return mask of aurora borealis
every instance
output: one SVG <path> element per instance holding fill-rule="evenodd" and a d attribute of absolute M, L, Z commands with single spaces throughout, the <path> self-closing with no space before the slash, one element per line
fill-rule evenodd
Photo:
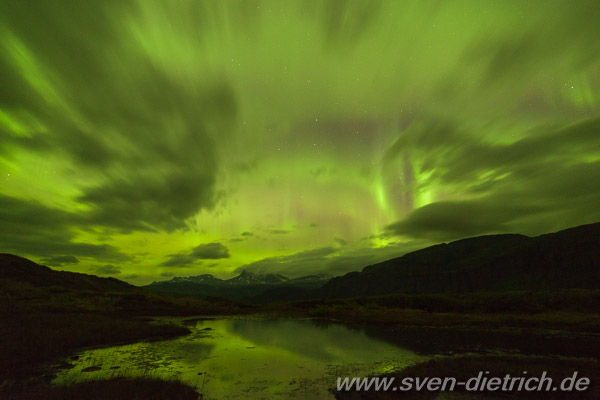
<path fill-rule="evenodd" d="M 154 0 L 85 2 L 47 0 L 43 1 L 2 1 L 0 12 L 0 251 L 26 256 L 56 268 L 115 277 L 139 284 L 161 279 L 206 273 L 226 278 L 244 268 L 256 272 L 276 272 L 291 277 L 316 273 L 341 274 L 433 243 L 489 233 L 516 232 L 533 235 L 600 220 L 600 3 L 596 1 L 238 1 Z"/>

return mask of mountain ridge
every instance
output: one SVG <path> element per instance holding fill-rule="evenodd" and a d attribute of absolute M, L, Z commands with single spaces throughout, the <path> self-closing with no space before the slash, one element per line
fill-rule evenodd
<path fill-rule="evenodd" d="M 228 279 L 219 279 L 210 274 L 184 277 L 175 277 L 169 280 L 155 282 L 142 287 L 147 290 L 157 293 L 178 296 L 207 297 L 220 297 L 230 300 L 249 300 L 262 298 L 264 293 L 276 289 L 274 293 L 283 293 L 288 290 L 305 289 L 313 289 L 323 285 L 331 277 L 324 274 L 314 274 L 291 279 L 279 274 L 258 274 L 243 270 L 238 276 Z"/>
<path fill-rule="evenodd" d="M 360 272 L 352 272 L 330 280 L 313 295 L 320 297 L 352 297 L 382 295 L 396 293 L 431 293 L 553 289 L 564 288 L 600 288 L 600 222 L 566 229 L 561 231 L 532 237 L 516 234 L 490 235 L 468 238 L 427 247 L 384 262 L 364 267 Z"/>
<path fill-rule="evenodd" d="M 294 284 L 305 283 L 317 281 L 323 281 L 332 277 L 325 274 L 316 274 L 303 276 L 296 278 L 289 278 L 283 275 L 274 273 L 258 274 L 243 270 L 238 276 L 228 279 L 221 279 L 216 277 L 211 274 L 205 274 L 183 277 L 174 277 L 169 280 L 159 281 L 155 281 L 146 286 L 170 284 L 184 282 L 197 283 L 211 285 L 263 285 L 274 285 L 287 283 Z"/>
<path fill-rule="evenodd" d="M 136 290 L 137 287 L 128 283 L 115 278 L 109 277 L 106 278 L 88 274 L 65 271 L 56 271 L 46 266 L 38 264 L 26 258 L 11 254 L 5 253 L 0 253 L 0 280 L 7 281 L 14 281 L 42 287 L 61 286 L 70 289 L 97 291 L 127 291 Z"/>
<path fill-rule="evenodd" d="M 279 274 L 257 274 L 246 271 L 231 279 L 219 279 L 210 274 L 174 278 L 140 287 L 155 293 L 178 296 L 207 297 L 220 297 L 230 300 L 246 300 L 259 302 L 286 301 L 320 298 L 340 298 L 399 294 L 521 291 L 526 290 L 547 290 L 573 288 L 588 289 L 600 289 L 600 223 L 593 223 L 533 237 L 517 234 L 488 235 L 462 239 L 425 248 L 333 278 L 323 275 L 311 275 L 291 279 Z M 12 254 L 0 254 L 0 280 L 22 282 L 37 286 L 62 286 L 73 289 L 99 291 L 129 291 L 140 288 L 114 278 L 105 278 L 75 272 L 57 271 Z"/>

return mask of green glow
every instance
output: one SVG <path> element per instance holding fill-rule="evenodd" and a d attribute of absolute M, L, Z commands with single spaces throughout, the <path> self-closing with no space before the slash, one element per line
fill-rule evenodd
<path fill-rule="evenodd" d="M 25 127 L 15 118 L 0 109 L 0 123 L 2 123 L 7 131 L 14 134 L 18 136 L 25 136 L 27 131 Z"/>
<path fill-rule="evenodd" d="M 10 227 L 0 240 L 0 249 L 51 263 L 53 257 L 75 255 L 80 263 L 55 267 L 91 273 L 105 265 L 119 266 L 121 278 L 140 284 L 172 275 L 211 273 L 226 278 L 241 267 L 290 275 L 328 272 L 335 275 L 436 242 L 462 237 L 476 226 L 479 234 L 510 231 L 535 234 L 599 220 L 599 186 L 600 34 L 597 28 L 599 2 L 475 1 L 438 2 L 406 1 L 132 1 L 64 4 L 51 0 L 35 5 L 24 2 L 4 2 L 0 7 L 0 221 Z M 225 246 L 230 258 L 189 260 L 193 248 L 214 242 Z M 454 218 L 467 201 L 472 211 L 459 226 Z"/>

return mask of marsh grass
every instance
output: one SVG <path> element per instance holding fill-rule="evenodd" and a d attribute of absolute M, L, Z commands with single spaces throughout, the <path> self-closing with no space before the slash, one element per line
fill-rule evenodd
<path fill-rule="evenodd" d="M 149 377 L 115 377 L 108 379 L 70 383 L 66 385 L 53 385 L 45 384 L 23 387 L 13 387 L 4 391 L 3 398 L 10 400 L 29 400 L 33 399 L 46 400 L 164 400 L 176 399 L 181 400 L 196 400 L 202 397 L 192 387 L 172 379 L 160 379 Z"/>
<path fill-rule="evenodd" d="M 56 286 L 38 287 L 26 283 L 0 279 L 0 385 L 4 380 L 21 379 L 43 375 L 43 366 L 68 356 L 78 349 L 168 338 L 189 333 L 188 329 L 182 326 L 153 324 L 148 316 L 220 315 L 248 312 L 252 309 L 232 302 L 213 299 L 206 300 L 187 298 L 177 298 L 158 295 L 134 288 L 124 292 L 111 292 L 78 290 Z"/>
<path fill-rule="evenodd" d="M 30 376 L 38 376 L 43 373 L 44 364 L 55 362 L 77 350 L 83 348 L 134 342 L 142 340 L 155 340 L 178 336 L 189 333 L 188 329 L 182 326 L 153 324 L 135 318 L 110 315 L 83 313 L 58 313 L 36 312 L 22 313 L 3 313 L 0 317 L 2 321 L 0 328 L 0 381 L 11 379 L 20 379 Z"/>
<path fill-rule="evenodd" d="M 600 332 L 600 290 L 570 290 L 486 293 L 458 293 L 409 295 L 405 294 L 371 297 L 340 299 L 310 300 L 270 306 L 274 312 L 295 312 L 314 317 L 369 323 L 389 323 L 416 326 L 473 326 L 493 328 L 502 328 L 507 327 L 552 329 L 585 332 Z"/>
<path fill-rule="evenodd" d="M 78 399 L 116 399 L 157 399 L 198 399 L 199 395 L 193 388 L 176 380 L 175 374 L 167 379 L 153 375 L 151 370 L 135 378 L 125 370 L 114 370 L 102 378 L 82 382 L 65 380 L 59 385 L 52 385 L 48 382 L 54 377 L 52 364 L 56 364 L 58 360 L 63 359 L 56 367 L 63 368 L 70 368 L 70 362 L 64 360 L 80 349 L 110 345 L 138 342 L 144 340 L 159 340 L 186 334 L 190 331 L 183 326 L 151 323 L 148 318 L 139 318 L 93 313 L 51 313 L 47 312 L 5 313 L 0 316 L 3 322 L 0 328 L 0 398 L 20 400 L 31 399 L 73 400 Z M 94 370 L 99 367 L 97 360 L 91 359 L 85 362 L 85 367 Z"/>

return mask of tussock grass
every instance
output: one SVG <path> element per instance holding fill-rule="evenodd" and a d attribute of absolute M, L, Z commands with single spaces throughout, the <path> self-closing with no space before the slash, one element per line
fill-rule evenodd
<path fill-rule="evenodd" d="M 137 400 L 197 400 L 202 397 L 191 387 L 175 380 L 163 380 L 147 377 L 133 378 L 118 377 L 105 380 L 95 380 L 71 384 L 67 386 L 39 385 L 30 387 L 10 388 L 0 392 L 3 398 L 9 400 Z"/>
<path fill-rule="evenodd" d="M 389 323 L 420 326 L 468 326 L 538 328 L 588 332 L 600 332 L 600 290 L 571 290 L 485 293 L 435 294 L 409 295 L 402 294 L 385 296 L 342 299 L 310 300 L 287 304 L 271 305 L 273 311 L 302 313 L 309 316 L 369 323 Z"/>
<path fill-rule="evenodd" d="M 43 364 L 56 361 L 74 351 L 81 348 L 132 342 L 148 339 L 159 339 L 183 335 L 190 332 L 183 326 L 151 324 L 140 319 L 89 313 L 72 313 L 22 312 L 0 314 L 0 382 L 5 379 L 19 379 L 33 375 L 39 375 Z"/>

